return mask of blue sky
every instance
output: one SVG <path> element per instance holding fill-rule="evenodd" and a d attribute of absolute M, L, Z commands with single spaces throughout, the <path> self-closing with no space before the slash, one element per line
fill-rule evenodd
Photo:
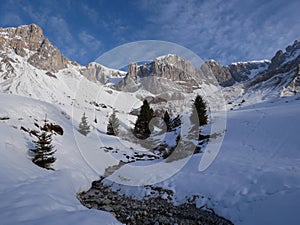
<path fill-rule="evenodd" d="M 295 39 L 300 39 L 300 0 L 275 0 L 271 1 L 251 0 L 244 1 L 240 0 L 141 0 L 92 0 L 88 1 L 56 0 L 7 0 L 0 1 L 0 26 L 4 27 L 35 23 L 42 27 L 45 35 L 54 45 L 58 46 L 65 56 L 84 65 L 95 60 L 104 53 L 119 45 L 134 41 L 149 40 L 156 40 L 169 41 L 183 46 L 193 51 L 203 59 L 215 59 L 223 64 L 227 64 L 232 62 L 265 59 L 270 59 L 278 49 L 284 49 L 287 45 L 292 44 Z"/>

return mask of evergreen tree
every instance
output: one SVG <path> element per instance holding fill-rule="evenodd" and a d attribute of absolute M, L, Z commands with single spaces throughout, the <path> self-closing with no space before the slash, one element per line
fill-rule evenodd
<path fill-rule="evenodd" d="M 97 117 L 95 115 L 94 123 L 95 123 L 99 122 L 97 121 Z"/>
<path fill-rule="evenodd" d="M 114 136 L 118 135 L 119 131 L 118 129 L 119 127 L 119 121 L 117 117 L 116 118 L 115 109 L 111 115 L 110 114 L 109 121 L 107 127 L 107 134 L 110 135 L 116 135 Z"/>
<path fill-rule="evenodd" d="M 147 100 L 144 100 L 139 114 L 135 124 L 134 130 L 134 134 L 138 137 L 144 139 L 150 136 L 151 132 L 149 126 L 149 124 L 151 120 L 153 117 L 153 111 L 152 107 L 151 109 Z"/>
<path fill-rule="evenodd" d="M 87 116 L 86 118 L 85 113 L 83 113 L 83 115 L 81 119 L 81 121 L 79 125 L 79 132 L 84 135 L 86 136 L 90 131 L 90 127 L 87 121 Z"/>
<path fill-rule="evenodd" d="M 166 125 L 167 129 L 167 131 L 170 131 L 170 127 L 171 119 L 167 110 L 166 110 L 164 114 L 163 119 Z"/>
<path fill-rule="evenodd" d="M 32 160 L 32 162 L 41 167 L 48 169 L 52 169 L 51 164 L 55 162 L 56 159 L 54 155 L 55 152 L 54 147 L 51 143 L 52 141 L 52 133 L 48 134 L 44 131 L 39 135 L 38 136 L 38 140 L 32 142 L 35 144 L 35 148 L 34 149 L 30 149 L 34 154 L 34 156 Z"/>
<path fill-rule="evenodd" d="M 194 124 L 196 120 L 197 122 L 197 119 L 198 117 L 199 126 L 206 125 L 208 122 L 207 109 L 206 104 L 202 97 L 199 95 L 197 95 L 195 99 L 193 104 L 194 106 L 192 113 L 191 119 Z"/>

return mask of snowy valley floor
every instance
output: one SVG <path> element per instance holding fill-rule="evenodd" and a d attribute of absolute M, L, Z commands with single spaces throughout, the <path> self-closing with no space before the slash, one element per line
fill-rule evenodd
<path fill-rule="evenodd" d="M 6 225 L 28 224 L 32 225 L 39 224 L 101 224 L 105 225 L 114 224 L 120 224 L 111 214 L 97 210 L 84 208 L 76 197 L 76 193 L 88 190 L 93 180 L 97 180 L 107 167 L 119 163 L 116 159 L 100 148 L 99 137 L 103 143 L 120 149 L 125 146 L 115 138 L 109 137 L 95 130 L 85 138 L 73 129 L 72 121 L 62 113 L 60 109 L 50 104 L 28 98 L 12 95 L 0 94 L 0 117 L 10 117 L 0 121 L 0 215 L 1 224 Z M 300 100 L 294 97 L 282 99 L 272 103 L 263 103 L 242 108 L 238 110 L 228 112 L 226 132 L 220 152 L 215 160 L 209 168 L 203 172 L 198 172 L 198 165 L 201 158 L 201 154 L 194 155 L 180 171 L 170 178 L 155 185 L 174 191 L 174 202 L 181 204 L 194 195 L 199 196 L 196 201 L 197 206 L 211 208 L 218 214 L 230 220 L 235 224 L 247 225 L 282 224 L 295 225 L 299 223 L 300 175 Z M 61 125 L 65 132 L 63 136 L 54 136 L 54 144 L 57 149 L 55 167 L 56 171 L 48 171 L 35 166 L 29 158 L 28 151 L 32 140 L 29 135 L 20 130 L 20 126 L 33 127 L 34 119 L 41 121 L 46 112 L 49 119 Z M 120 193 L 139 196 L 145 195 L 145 189 L 136 187 L 121 188 Z M 124 179 L 129 172 L 129 165 L 125 165 L 118 171 Z M 177 162 L 164 164 L 165 168 L 174 166 Z M 133 144 L 128 143 L 127 152 L 132 147 L 139 148 Z M 98 167 L 92 167 L 86 162 L 91 162 Z M 165 170 L 160 170 L 156 172 L 164 174 Z M 136 171 L 136 177 L 139 177 L 139 171 Z"/>

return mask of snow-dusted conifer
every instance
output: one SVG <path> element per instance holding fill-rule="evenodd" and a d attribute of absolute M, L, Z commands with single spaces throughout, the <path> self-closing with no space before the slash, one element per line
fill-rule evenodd
<path fill-rule="evenodd" d="M 79 125 L 79 132 L 84 135 L 86 136 L 90 131 L 90 127 L 87 121 L 87 118 L 84 112 L 83 115 L 81 119 L 81 121 Z"/>
<path fill-rule="evenodd" d="M 33 162 L 34 163 L 39 166 L 48 169 L 53 169 L 52 167 L 52 163 L 54 163 L 56 159 L 54 155 L 55 152 L 54 147 L 51 143 L 52 143 L 52 134 L 50 133 L 48 134 L 47 132 L 43 131 L 40 135 L 36 136 L 38 137 L 38 140 L 32 142 L 35 144 L 35 148 L 34 149 L 30 149 L 30 151 L 34 153 L 34 156 L 32 160 Z"/>
<path fill-rule="evenodd" d="M 110 114 L 109 121 L 107 127 L 107 134 L 110 135 L 116 135 L 114 136 L 118 135 L 119 131 L 119 121 L 117 117 L 116 118 L 115 109 L 111 115 Z"/>

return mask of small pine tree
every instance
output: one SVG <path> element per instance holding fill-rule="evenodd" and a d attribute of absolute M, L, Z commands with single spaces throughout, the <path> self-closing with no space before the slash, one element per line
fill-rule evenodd
<path fill-rule="evenodd" d="M 144 100 L 139 114 L 135 124 L 134 130 L 134 134 L 139 138 L 145 139 L 146 138 L 150 136 L 151 132 L 149 126 L 149 124 L 151 120 L 153 117 L 153 111 L 152 107 L 151 109 L 147 100 Z"/>
<path fill-rule="evenodd" d="M 166 110 L 164 114 L 163 119 L 166 125 L 167 129 L 167 131 L 170 131 L 170 127 L 171 119 L 167 110 Z"/>
<path fill-rule="evenodd" d="M 81 119 L 81 121 L 79 125 L 79 132 L 84 135 L 86 136 L 90 131 L 90 127 L 87 121 L 87 116 L 86 118 L 85 113 L 83 113 L 83 115 Z"/>
<path fill-rule="evenodd" d="M 114 135 L 114 136 L 118 135 L 119 131 L 119 121 L 117 117 L 116 118 L 115 109 L 111 115 L 110 114 L 109 121 L 107 127 L 107 134 L 110 135 Z"/>
<path fill-rule="evenodd" d="M 95 115 L 94 123 L 95 123 L 99 122 L 97 121 L 97 117 Z"/>
<path fill-rule="evenodd" d="M 195 99 L 193 104 L 194 106 L 192 113 L 192 121 L 195 122 L 195 116 L 197 116 L 199 123 L 200 126 L 205 125 L 208 123 L 207 108 L 206 104 L 202 97 L 199 95 L 197 95 Z"/>
<path fill-rule="evenodd" d="M 51 164 L 55 162 L 56 158 L 55 158 L 54 154 L 56 151 L 55 149 L 54 151 L 54 146 L 51 144 L 52 140 L 52 133 L 48 134 L 44 131 L 39 135 L 38 136 L 38 140 L 32 142 L 35 144 L 35 148 L 34 149 L 30 149 L 30 151 L 34 153 L 34 158 L 33 156 L 32 162 L 39 166 L 43 168 L 49 169 L 53 169 L 51 166 Z"/>

